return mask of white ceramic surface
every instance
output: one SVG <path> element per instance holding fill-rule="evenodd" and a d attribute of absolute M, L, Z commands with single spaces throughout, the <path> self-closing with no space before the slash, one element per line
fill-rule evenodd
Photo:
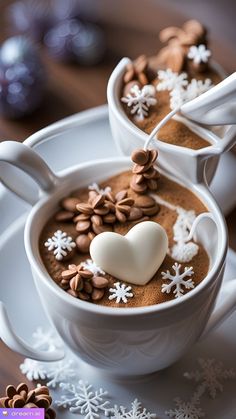
<path fill-rule="evenodd" d="M 153 141 L 152 145 L 158 147 L 159 156 L 158 158 L 161 165 L 167 170 L 174 175 L 181 176 L 183 180 L 187 178 L 194 183 L 204 182 L 206 177 L 208 184 L 210 184 L 215 173 L 220 155 L 231 148 L 236 140 L 236 126 L 226 126 L 222 139 L 212 131 L 187 120 L 187 119 L 177 116 L 176 119 L 181 120 L 184 124 L 210 143 L 210 146 L 197 150 L 195 150 L 166 143 L 162 141 L 158 140 Z M 130 155 L 134 148 L 139 148 L 143 147 L 148 137 L 148 135 L 136 126 L 127 116 L 120 101 L 120 94 L 123 75 L 127 64 L 132 61 L 128 58 L 123 58 L 113 71 L 110 77 L 107 88 L 107 95 L 109 111 L 109 117 L 112 133 L 118 149 L 125 155 Z M 190 101 L 186 106 L 190 107 Z"/>
<path fill-rule="evenodd" d="M 25 247 L 39 295 L 50 320 L 54 325 L 65 343 L 81 358 L 91 365 L 117 375 L 137 375 L 151 373 L 167 367 L 180 358 L 198 339 L 225 319 L 236 307 L 236 282 L 232 281 L 223 288 L 218 303 L 214 309 L 216 298 L 221 286 L 227 249 L 227 236 L 223 216 L 205 185 L 194 185 L 188 181 L 183 184 L 196 194 L 205 204 L 211 213 L 211 218 L 207 217 L 196 227 L 196 238 L 204 247 L 209 255 L 211 263 L 210 269 L 205 279 L 194 289 L 183 297 L 154 306 L 135 308 L 114 308 L 98 306 L 84 301 L 74 299 L 58 287 L 48 274 L 41 260 L 38 246 L 39 238 L 46 219 L 58 208 L 58 203 L 67 194 L 79 187 L 84 187 L 95 181 L 100 182 L 131 167 L 130 159 L 125 157 L 87 162 L 68 169 L 55 175 L 41 157 L 26 145 L 9 141 L 0 144 L 0 160 L 11 164 L 31 176 L 37 183 L 40 189 L 39 200 L 33 207 L 26 221 L 25 234 Z M 32 349 L 13 332 L 4 305 L 0 302 L 0 317 L 2 325 L 1 338 L 10 347 L 26 356 L 41 360 L 58 360 L 62 356 L 60 351 L 42 352 Z M 15 185 L 10 187 L 25 199 L 32 203 L 32 197 L 26 196 L 21 184 Z"/>
<path fill-rule="evenodd" d="M 235 332 L 236 312 L 219 328 L 210 334 L 208 338 L 194 346 L 182 359 L 169 368 L 159 373 L 133 379 L 125 379 L 115 380 L 80 361 L 78 367 L 78 377 L 88 381 L 96 388 L 102 387 L 108 391 L 111 404 L 121 404 L 128 407 L 135 398 L 139 399 L 147 409 L 158 414 L 158 419 L 166 419 L 165 411 L 174 407 L 173 398 L 178 396 L 187 401 L 194 390 L 194 384 L 187 381 L 183 378 L 183 372 L 197 369 L 197 357 L 212 358 L 222 361 L 227 368 L 236 368 L 235 352 L 236 348 L 236 336 Z M 23 215 L 12 224 L 1 237 L 0 256 L 1 275 L 0 280 L 0 295 L 4 302 L 9 308 L 9 314 L 10 318 L 23 338 L 29 342 L 32 338 L 32 334 L 39 326 L 47 331 L 50 326 L 38 296 L 32 277 L 29 264 L 24 249 L 24 228 L 26 216 Z M 207 419 L 235 419 L 236 415 L 235 388 L 235 380 L 224 382 L 224 392 L 215 400 L 211 400 L 206 396 L 202 398 L 201 405 L 205 411 Z M 227 258 L 226 269 L 224 277 L 224 283 L 228 279 L 236 276 L 236 254 L 230 249 Z M 67 411 L 57 410 L 58 417 L 65 419 L 75 419 L 75 415 Z M 59 399 L 59 390 L 51 390 L 54 400 Z M 17 269 L 12 260 L 18 260 Z M 26 295 L 31 297 L 27 297 L 27 305 L 25 301 Z"/>

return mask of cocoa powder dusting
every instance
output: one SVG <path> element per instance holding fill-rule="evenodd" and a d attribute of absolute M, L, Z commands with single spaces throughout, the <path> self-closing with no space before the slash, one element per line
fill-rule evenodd
<path fill-rule="evenodd" d="M 105 276 L 109 279 L 109 285 L 102 299 L 94 303 L 106 306 L 124 308 L 146 306 L 156 304 L 173 299 L 173 293 L 168 295 L 161 292 L 161 284 L 167 281 L 162 279 L 161 272 L 171 268 L 175 261 L 171 257 L 167 255 L 163 263 L 151 281 L 144 286 L 140 286 L 132 285 L 132 290 L 134 297 L 129 299 L 127 304 L 122 303 L 118 304 L 113 301 L 108 300 L 109 293 L 108 289 L 118 280 L 108 275 Z M 62 271 L 67 269 L 68 263 L 77 265 L 86 259 L 90 258 L 90 254 L 81 254 L 77 252 L 73 255 L 72 259 L 60 262 L 55 259 L 52 252 L 48 252 L 43 243 L 53 235 L 56 230 L 60 229 L 68 233 L 74 240 L 78 234 L 75 229 L 75 225 L 71 223 L 56 221 L 53 216 L 47 222 L 42 232 L 39 243 L 40 253 L 45 266 L 49 274 L 58 285 L 60 284 Z M 187 210 L 195 210 L 197 215 L 208 210 L 201 201 L 190 191 L 163 176 L 159 179 L 157 195 L 172 204 L 180 206 Z M 203 280 L 207 273 L 209 268 L 209 259 L 207 254 L 203 247 L 199 244 L 199 253 L 187 264 L 181 263 L 182 267 L 187 266 L 192 266 L 194 271 L 193 279 L 195 286 Z M 127 171 L 113 177 L 102 183 L 100 187 L 110 186 L 114 194 L 124 189 L 128 189 L 128 195 L 135 200 L 139 197 L 129 186 L 132 174 L 131 171 Z M 173 233 L 172 229 L 177 217 L 176 212 L 160 205 L 160 210 L 156 215 L 149 218 L 150 220 L 155 221 L 162 225 L 166 230 L 169 240 L 169 245 L 173 246 Z M 125 235 L 134 224 L 131 221 L 122 224 L 117 222 L 114 226 L 114 231 Z M 83 189 L 73 193 L 74 197 L 78 196 L 83 203 L 88 199 L 88 189 Z"/>

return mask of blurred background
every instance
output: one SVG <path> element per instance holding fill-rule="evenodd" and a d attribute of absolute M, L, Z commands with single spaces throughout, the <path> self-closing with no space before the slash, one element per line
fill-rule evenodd
<path fill-rule="evenodd" d="M 158 36 L 160 30 L 168 26 L 180 26 L 189 18 L 199 19 L 209 30 L 210 46 L 214 58 L 230 73 L 236 70 L 236 33 L 235 26 L 236 4 L 235 0 L 94 0 L 0 0 L 0 40 L 1 44 L 0 55 L 0 141 L 5 139 L 24 141 L 30 134 L 55 121 L 72 114 L 105 103 L 107 81 L 112 70 L 121 57 L 126 56 L 134 58 L 143 53 L 154 55 L 161 46 Z M 21 358 L 0 344 L 0 386 L 2 390 L 7 383 L 21 381 L 22 377 L 18 367 Z M 236 251 L 236 209 L 226 218 L 230 229 L 230 244 Z"/>
<path fill-rule="evenodd" d="M 2 43 L 9 37 L 20 35 L 24 38 L 15 38 L 3 44 L 0 54 L 0 112 L 1 116 L 0 131 L 0 138 L 23 140 L 33 132 L 65 116 L 106 102 L 106 87 L 108 78 L 113 68 L 121 57 L 126 55 L 134 58 L 144 52 L 148 55 L 154 55 L 160 47 L 158 34 L 161 29 L 170 25 L 180 25 L 189 18 L 198 18 L 209 29 L 210 43 L 214 58 L 229 72 L 234 71 L 236 66 L 236 54 L 235 49 L 236 35 L 234 18 L 236 9 L 236 3 L 232 0 L 199 0 L 195 2 L 186 0 L 65 0 L 0 0 L 0 39 Z"/>

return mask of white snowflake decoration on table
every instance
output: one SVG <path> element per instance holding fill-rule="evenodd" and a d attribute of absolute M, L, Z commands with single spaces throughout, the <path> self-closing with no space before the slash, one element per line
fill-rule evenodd
<path fill-rule="evenodd" d="M 44 243 L 45 247 L 47 247 L 49 251 L 53 251 L 54 254 L 56 259 L 60 261 L 64 258 L 63 257 L 67 256 L 68 252 L 71 252 L 76 245 L 77 244 L 73 241 L 72 237 L 68 236 L 66 232 L 62 232 L 61 230 L 57 230 L 51 238 L 48 238 L 46 242 Z"/>
<path fill-rule="evenodd" d="M 112 407 L 110 414 L 112 419 L 149 419 L 156 418 L 156 414 L 148 412 L 146 408 L 142 408 L 142 404 L 137 400 L 139 399 L 135 399 L 131 404 L 131 408 L 129 411 L 125 411 L 128 410 L 124 407 L 122 406 L 118 407 L 116 404 L 113 409 Z"/>
<path fill-rule="evenodd" d="M 154 97 L 155 95 L 155 90 L 154 86 L 150 85 L 146 85 L 140 89 L 138 85 L 134 85 L 130 90 L 130 91 L 126 96 L 121 98 L 121 101 L 131 108 L 131 114 L 135 115 L 136 113 L 136 119 L 141 121 L 142 119 L 143 121 L 145 117 L 147 117 L 150 106 L 154 106 L 157 102 L 156 98 Z"/>
<path fill-rule="evenodd" d="M 69 380 L 77 375 L 76 374 L 76 364 L 74 360 L 68 359 L 70 360 L 65 360 L 53 363 L 50 366 L 48 373 L 47 371 L 46 378 L 50 380 L 46 383 L 48 387 L 50 387 L 54 388 L 62 382 Z"/>
<path fill-rule="evenodd" d="M 187 55 L 190 60 L 194 60 L 193 61 L 195 64 L 206 63 L 208 62 L 209 58 L 211 55 L 211 51 L 207 49 L 205 45 L 203 44 L 197 46 L 195 45 L 191 46 Z"/>
<path fill-rule="evenodd" d="M 105 275 L 105 272 L 98 266 L 95 263 L 92 259 L 88 259 L 81 263 L 81 266 L 85 269 L 90 270 L 93 274 L 94 275 Z"/>
<path fill-rule="evenodd" d="M 167 279 L 171 282 L 167 284 L 162 284 L 162 288 L 161 289 L 162 293 L 166 293 L 169 294 L 172 290 L 172 288 L 174 288 L 173 292 L 176 298 L 182 297 L 184 293 L 184 288 L 183 290 L 182 286 L 186 289 L 190 289 L 194 288 L 194 283 L 192 279 L 191 278 L 187 279 L 184 278 L 191 277 L 194 273 L 193 268 L 191 267 L 185 267 L 183 272 L 181 273 L 180 274 L 181 264 L 175 263 L 172 267 L 175 273 L 173 276 L 168 269 L 167 271 L 161 273 L 163 279 Z"/>
<path fill-rule="evenodd" d="M 20 369 L 22 373 L 23 374 L 24 374 L 29 381 L 45 380 L 47 377 L 47 371 L 45 366 L 43 363 L 30 359 L 26 358 L 22 364 L 20 364 Z"/>
<path fill-rule="evenodd" d="M 187 73 L 184 72 L 180 73 L 174 72 L 170 69 L 166 69 L 168 70 L 159 70 L 158 72 L 158 76 L 159 82 L 156 87 L 157 91 L 161 91 L 166 90 L 171 91 L 176 88 L 181 89 L 188 84 L 187 77 Z"/>
<path fill-rule="evenodd" d="M 117 283 L 114 283 L 115 288 L 110 288 L 109 291 L 112 294 L 108 297 L 110 301 L 111 300 L 116 299 L 116 303 L 120 303 L 121 302 L 126 303 L 128 302 L 127 298 L 129 298 L 133 297 L 133 293 L 129 291 L 133 290 L 132 289 L 131 286 L 128 286 L 125 284 L 124 283 L 120 284 L 120 282 L 115 282 Z"/>
<path fill-rule="evenodd" d="M 176 408 L 165 412 L 166 415 L 172 418 L 179 419 L 199 419 L 205 416 L 204 412 L 199 405 L 199 397 L 194 394 L 190 401 L 186 402 L 179 398 L 175 398 L 174 401 L 176 405 Z"/>
<path fill-rule="evenodd" d="M 72 413 L 78 413 L 84 416 L 85 419 L 95 419 L 100 417 L 100 412 L 108 416 L 110 410 L 108 406 L 110 401 L 104 400 L 104 396 L 107 396 L 108 392 L 103 390 L 101 387 L 99 390 L 94 390 L 92 386 L 82 380 L 80 380 L 78 384 L 64 383 L 60 383 L 60 387 L 66 394 L 61 395 L 61 400 L 56 401 L 56 405 L 59 407 L 69 408 Z"/>
<path fill-rule="evenodd" d="M 190 380 L 194 380 L 195 382 L 200 383 L 200 387 L 202 388 L 202 391 L 207 391 L 212 399 L 216 399 L 217 391 L 223 392 L 223 386 L 221 381 L 224 380 L 235 378 L 236 375 L 234 369 L 225 369 L 222 363 L 217 361 L 213 359 L 205 359 L 199 358 L 198 362 L 201 369 L 199 370 L 184 373 L 184 377 Z"/>
<path fill-rule="evenodd" d="M 35 349 L 45 350 L 48 351 L 54 351 L 55 349 L 59 349 L 63 347 L 63 342 L 53 329 L 51 329 L 46 331 L 42 329 L 44 328 L 38 327 L 32 336 L 33 338 L 33 345 Z"/>
<path fill-rule="evenodd" d="M 105 196 L 110 192 L 111 192 L 111 187 L 109 186 L 105 187 L 104 189 L 100 188 L 98 184 L 94 182 L 93 184 L 92 182 L 92 184 L 88 186 L 88 189 L 92 191 L 96 191 L 99 194 Z"/>

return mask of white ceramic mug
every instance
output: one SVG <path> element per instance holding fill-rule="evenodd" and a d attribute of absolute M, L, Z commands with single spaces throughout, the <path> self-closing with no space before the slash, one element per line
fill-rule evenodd
<path fill-rule="evenodd" d="M 174 118 L 184 124 L 191 130 L 210 143 L 210 146 L 197 150 L 166 143 L 166 142 L 158 140 L 153 141 L 153 146 L 158 147 L 160 165 L 166 169 L 171 173 L 183 179 L 189 179 L 193 183 L 199 183 L 206 179 L 209 185 L 214 175 L 218 164 L 219 157 L 222 153 L 229 150 L 234 144 L 236 140 L 236 126 L 226 126 L 223 131 L 223 138 L 220 138 L 217 134 L 210 130 L 176 114 Z M 130 155 L 135 148 L 142 148 L 147 140 L 148 136 L 145 132 L 138 128 L 128 117 L 125 112 L 120 100 L 124 72 L 126 67 L 131 61 L 129 58 L 123 58 L 113 71 L 110 77 L 107 88 L 107 95 L 109 110 L 109 117 L 112 134 L 118 149 L 124 155 Z M 193 112 L 189 103 L 182 106 L 191 113 Z M 201 102 L 201 111 L 203 106 Z M 197 101 L 196 98 L 192 103 Z"/>
<path fill-rule="evenodd" d="M 211 259 L 211 267 L 205 279 L 195 288 L 181 298 L 153 306 L 136 308 L 110 308 L 75 299 L 62 290 L 49 276 L 39 254 L 39 236 L 48 218 L 57 210 L 60 199 L 76 189 L 86 186 L 95 181 L 99 182 L 107 178 L 131 167 L 130 159 L 123 157 L 89 162 L 73 167 L 55 175 L 37 153 L 25 145 L 13 142 L 2 142 L 0 146 L 0 160 L 22 169 L 38 183 L 41 191 L 39 200 L 33 207 L 28 217 L 25 228 L 25 247 L 37 290 L 49 319 L 54 325 L 64 342 L 84 361 L 96 367 L 117 375 L 137 375 L 151 373 L 166 367 L 178 360 L 200 337 L 205 335 L 220 323 L 236 308 L 236 281 L 226 282 L 220 291 L 219 304 L 214 305 L 221 286 L 227 250 L 227 234 L 224 219 L 210 192 L 204 185 L 195 185 L 186 182 L 184 186 L 188 188 L 200 198 L 210 210 L 215 221 L 209 218 L 199 223 L 196 232 L 198 240 L 203 244 Z M 44 352 L 36 350 L 20 339 L 14 331 L 8 319 L 5 306 L 0 302 L 1 339 L 10 347 L 25 356 L 44 361 L 59 360 L 64 354 L 60 351 Z M 19 195 L 25 196 L 20 184 L 15 183 L 14 190 Z"/>

